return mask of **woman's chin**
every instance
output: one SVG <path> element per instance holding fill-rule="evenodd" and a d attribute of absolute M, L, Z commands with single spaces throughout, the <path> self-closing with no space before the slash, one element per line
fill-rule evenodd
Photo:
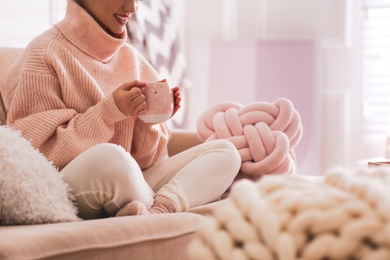
<path fill-rule="evenodd" d="M 121 30 L 118 30 L 112 31 L 108 29 L 106 31 L 113 37 L 117 38 L 121 38 L 123 34 L 125 29 Z"/>

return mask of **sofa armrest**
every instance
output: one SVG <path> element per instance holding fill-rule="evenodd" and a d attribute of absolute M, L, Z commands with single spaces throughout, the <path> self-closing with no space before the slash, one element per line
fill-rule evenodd
<path fill-rule="evenodd" d="M 7 76 L 8 73 L 13 64 L 22 56 L 24 49 L 22 48 L 16 48 L 0 47 L 0 125 L 5 124 L 6 120 L 6 111 L 7 107 L 6 100 L 7 102 L 6 84 L 5 84 Z"/>
<path fill-rule="evenodd" d="M 198 137 L 197 132 L 193 130 L 173 129 L 170 131 L 172 132 L 172 136 L 168 144 L 168 152 L 169 156 L 172 156 L 185 150 L 202 143 L 200 139 Z"/>

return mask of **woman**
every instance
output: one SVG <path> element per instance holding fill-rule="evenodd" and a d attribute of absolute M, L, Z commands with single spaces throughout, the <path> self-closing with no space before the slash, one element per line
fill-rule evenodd
<path fill-rule="evenodd" d="M 159 81 L 157 73 L 145 59 L 131 46 L 126 41 L 126 23 L 138 8 L 138 0 L 69 0 L 66 15 L 63 20 L 31 42 L 20 61 L 12 69 L 7 82 L 9 109 L 7 123 L 21 132 L 42 153 L 60 169 L 65 181 L 70 185 L 79 209 L 79 216 L 84 219 L 114 216 L 175 212 L 181 212 L 193 207 L 216 200 L 231 185 L 242 162 L 236 149 L 229 141 L 221 140 L 200 145 L 167 159 L 167 144 L 171 134 L 165 124 L 147 124 L 138 119 L 137 115 L 146 108 L 145 99 L 141 89 L 149 82 Z M 175 103 L 174 114 L 180 106 L 180 88 L 174 87 Z"/>

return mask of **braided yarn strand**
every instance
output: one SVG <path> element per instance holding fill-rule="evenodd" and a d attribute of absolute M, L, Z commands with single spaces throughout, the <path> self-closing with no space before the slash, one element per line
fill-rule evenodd
<path fill-rule="evenodd" d="M 335 169 L 314 181 L 297 176 L 268 175 L 255 182 L 245 179 L 237 182 L 233 185 L 229 196 L 224 202 L 223 206 L 216 208 L 199 229 L 198 236 L 189 246 L 189 255 L 192 260 L 217 259 L 301 260 L 329 260 L 344 259 L 359 260 L 385 260 L 390 259 L 390 196 L 389 192 L 390 184 L 390 168 L 367 168 L 353 170 Z"/>
<path fill-rule="evenodd" d="M 263 175 L 272 173 L 277 174 L 292 173 L 295 169 L 295 161 L 290 152 L 299 142 L 302 136 L 303 130 L 299 113 L 295 109 L 291 101 L 285 98 L 279 98 L 274 103 L 262 102 L 257 102 L 251 103 L 245 106 L 232 102 L 225 102 L 218 104 L 199 116 L 197 123 L 197 130 L 199 138 L 204 142 L 217 139 L 226 139 L 231 141 L 236 147 L 240 154 L 242 162 L 241 172 L 252 179 L 258 179 Z"/>

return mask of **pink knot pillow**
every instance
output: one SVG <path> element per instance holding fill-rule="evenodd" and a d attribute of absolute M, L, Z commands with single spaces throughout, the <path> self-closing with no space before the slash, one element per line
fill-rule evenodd
<path fill-rule="evenodd" d="M 291 101 L 285 98 L 279 98 L 274 103 L 260 102 L 251 103 L 245 106 L 232 102 L 226 102 L 220 103 L 200 115 L 197 122 L 197 132 L 200 139 L 204 142 L 217 139 L 226 139 L 231 141 L 237 148 L 241 156 L 242 161 L 241 172 L 248 177 L 256 180 L 265 174 L 277 174 L 290 173 L 295 170 L 295 161 L 290 152 L 291 149 L 295 147 L 301 138 L 303 130 L 299 113 L 295 109 Z"/>

